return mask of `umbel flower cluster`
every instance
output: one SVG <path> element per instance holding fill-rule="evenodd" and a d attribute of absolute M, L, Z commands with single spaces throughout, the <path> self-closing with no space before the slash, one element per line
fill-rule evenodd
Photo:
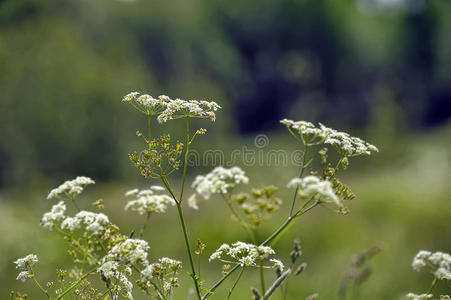
<path fill-rule="evenodd" d="M 326 126 L 320 123 L 318 127 L 317 127 L 312 123 L 304 121 L 294 121 L 286 119 L 279 121 L 286 126 L 295 136 L 300 138 L 303 143 L 313 145 L 322 143 L 331 145 L 342 155 L 347 157 L 363 155 L 369 155 L 373 152 L 378 152 L 378 148 L 375 146 L 357 137 L 354 137 L 345 132 L 341 132 Z"/>
<path fill-rule="evenodd" d="M 165 194 L 159 194 L 166 189 L 160 186 L 154 185 L 150 189 L 144 190 L 134 189 L 129 191 L 125 193 L 125 196 L 134 199 L 127 202 L 124 210 L 129 210 L 138 212 L 141 215 L 149 213 L 157 213 L 155 214 L 165 213 L 168 206 L 170 205 L 174 206 L 175 204 L 174 200 L 169 196 Z"/>
<path fill-rule="evenodd" d="M 171 120 L 189 117 L 190 118 L 204 118 L 214 121 L 216 120 L 216 116 L 215 112 L 221 108 L 216 102 L 201 100 L 192 100 L 172 99 L 165 95 L 161 95 L 156 98 L 146 94 L 141 94 L 137 92 L 132 92 L 125 96 L 122 101 L 131 104 L 138 110 L 149 116 L 158 116 L 157 119 L 161 124 Z"/>
<path fill-rule="evenodd" d="M 281 120 L 291 135 L 301 143 L 304 151 L 303 160 L 296 177 L 289 182 L 287 187 L 295 190 L 291 197 L 283 201 L 279 188 L 273 185 L 261 186 L 245 191 L 235 189 L 244 189 L 250 180 L 240 167 L 217 167 L 205 175 L 198 175 L 190 186 L 195 192 L 188 198 L 185 189 L 188 171 L 188 158 L 196 137 L 207 133 L 205 129 L 191 130 L 191 122 L 203 121 L 198 119 L 216 120 L 216 113 L 221 107 L 213 101 L 172 99 L 163 95 L 156 98 L 149 95 L 132 92 L 121 100 L 147 116 L 147 133 L 136 132 L 137 136 L 144 141 L 144 149 L 128 155 L 130 160 L 145 179 L 151 181 L 149 189 L 134 189 L 125 193 L 126 200 L 125 209 L 146 217 L 145 222 L 138 225 L 134 223 L 123 230 L 113 223 L 107 215 L 101 212 L 104 203 L 100 200 L 93 202 L 96 212 L 80 208 L 78 198 L 87 186 L 95 183 L 93 179 L 81 176 L 66 182 L 51 191 L 47 198 L 59 200 L 41 219 L 41 226 L 60 235 L 67 243 L 68 253 L 73 262 L 68 270 L 57 269 L 58 279 L 41 286 L 34 270 L 38 257 L 31 254 L 15 262 L 19 273 L 17 280 L 25 281 L 31 279 L 42 293 L 50 300 L 76 299 L 110 300 L 133 299 L 136 293 L 141 292 L 149 299 L 184 299 L 187 295 L 176 294 L 176 289 L 179 285 L 179 274 L 187 275 L 192 281 L 191 298 L 199 300 L 217 297 L 218 289 L 231 282 L 226 279 L 236 278 L 226 290 L 226 299 L 234 299 L 232 293 L 239 284 L 244 272 L 250 277 L 258 272 L 260 288 L 250 287 L 255 300 L 270 299 L 276 290 L 280 290 L 283 296 L 287 294 L 289 281 L 306 270 L 307 263 L 298 261 L 301 254 L 300 244 L 297 240 L 285 264 L 277 255 L 275 245 L 286 231 L 303 215 L 322 205 L 333 207 L 339 213 L 348 212 L 342 201 L 354 198 L 352 190 L 337 178 L 337 174 L 349 166 L 349 161 L 353 156 L 368 155 L 379 150 L 375 146 L 358 138 L 320 124 L 316 126 L 309 122 L 303 121 Z M 208 257 L 209 262 L 221 261 L 223 267 L 217 278 L 202 278 L 200 268 L 204 252 L 207 247 L 198 237 L 196 250 L 192 249 L 193 242 L 189 235 L 189 219 L 184 216 L 185 204 L 199 210 L 198 198 L 218 198 L 222 200 L 234 219 L 246 232 L 247 238 L 237 242 L 221 241 L 222 245 Z M 150 215 L 177 212 L 183 241 L 171 236 L 174 242 L 185 246 L 186 256 L 177 259 L 165 257 L 158 258 L 153 256 L 154 245 L 146 241 L 146 230 L 148 222 L 157 222 Z M 415 258 L 413 266 L 417 270 L 428 270 L 434 274 L 433 286 L 439 280 L 446 281 L 450 280 L 450 261 L 449 254 L 422 252 Z M 159 127 L 168 121 L 184 119 L 186 138 L 183 142 L 173 141 L 169 132 L 152 138 L 152 127 L 157 123 Z M 287 203 L 289 212 L 271 233 L 260 231 L 260 225 L 284 209 L 283 203 Z M 333 147 L 339 154 L 338 161 L 329 158 L 326 151 Z M 407 295 L 412 299 L 428 299 L 431 291 L 424 295 Z M 10 298 L 17 300 L 27 298 L 14 291 Z M 165 238 L 165 231 L 157 232 L 152 229 L 152 234 L 161 234 L 153 239 Z M 181 180 L 172 180 L 170 175 L 179 171 Z M 298 296 L 309 300 L 319 297 L 316 293 L 308 297 Z M 179 188 L 174 188 L 174 182 L 180 182 Z M 138 238 L 133 237 L 136 231 L 140 233 Z M 175 205 L 177 210 L 168 208 Z M 311 150 L 321 145 L 321 149 Z"/>
<path fill-rule="evenodd" d="M 451 284 L 451 255 L 440 251 L 434 252 L 422 250 L 417 253 L 412 262 L 412 267 L 416 272 L 424 271 L 433 274 L 434 278 L 432 282 L 431 286 L 428 292 L 423 294 L 407 293 L 407 299 L 418 300 L 433 299 L 434 295 L 431 293 L 439 280 L 448 282 L 448 284 Z M 440 300 L 449 300 L 451 299 L 449 295 L 440 295 Z"/>

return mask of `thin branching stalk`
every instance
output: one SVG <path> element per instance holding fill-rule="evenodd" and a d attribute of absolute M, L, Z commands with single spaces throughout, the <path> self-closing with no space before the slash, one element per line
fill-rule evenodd
<path fill-rule="evenodd" d="M 162 179 L 164 184 L 173 198 L 176 204 L 178 212 L 179 218 L 181 224 L 185 242 L 185 244 L 188 255 L 191 268 L 191 276 L 194 282 L 197 296 L 199 300 L 201 299 L 200 288 L 199 289 L 198 277 L 196 273 L 190 245 L 188 236 L 185 222 L 182 208 L 181 203 L 175 196 L 175 195 L 167 179 L 163 174 L 160 179 Z"/>
<path fill-rule="evenodd" d="M 306 167 L 305 163 L 308 149 L 308 144 L 307 146 L 304 142 L 304 150 L 302 164 L 300 173 L 298 177 L 301 178 L 303 175 L 304 171 L 306 168 Z M 295 204 L 297 197 L 299 186 L 297 186 L 294 194 L 290 211 L 289 216 L 292 216 L 294 210 Z"/>
<path fill-rule="evenodd" d="M 179 201 L 181 202 L 183 200 L 183 196 L 185 183 L 187 171 L 188 158 L 191 141 L 190 143 L 190 119 L 188 116 L 186 119 L 186 126 L 187 130 L 186 135 L 186 148 L 185 155 L 183 172 L 181 189 Z"/>
<path fill-rule="evenodd" d="M 259 266 L 260 279 L 261 289 L 261 290 L 263 294 L 266 289 L 265 285 L 264 268 L 263 261 L 260 261 Z"/>
<path fill-rule="evenodd" d="M 142 239 L 144 235 L 144 233 L 145 231 L 150 218 L 150 212 L 147 212 L 146 218 L 145 221 L 142 226 L 140 232 L 140 238 Z"/>
<path fill-rule="evenodd" d="M 31 274 L 32 279 L 36 285 L 41 291 L 43 293 L 47 296 L 48 299 L 51 299 L 50 295 L 48 294 L 47 290 L 45 290 L 37 280 L 36 280 L 34 271 L 32 267 L 30 265 L 29 269 L 30 267 Z"/>
<path fill-rule="evenodd" d="M 93 273 L 98 269 L 96 268 L 86 273 L 77 281 L 60 294 L 56 299 L 56 300 L 60 300 L 61 299 L 67 294 L 77 287 L 84 279 Z"/>
<path fill-rule="evenodd" d="M 245 267 L 243 266 L 241 271 L 233 285 L 229 291 L 227 298 L 227 300 L 229 300 L 233 292 L 239 281 L 240 280 L 243 273 L 245 269 Z"/>

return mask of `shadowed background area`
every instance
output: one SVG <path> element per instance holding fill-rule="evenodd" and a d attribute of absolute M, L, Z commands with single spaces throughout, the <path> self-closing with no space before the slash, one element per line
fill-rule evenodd
<path fill-rule="evenodd" d="M 283 118 L 320 122 L 361 137 L 377 145 L 381 152 L 365 159 L 356 159 L 343 177 L 358 196 L 351 205 L 351 215 L 341 217 L 321 208 L 297 224 L 277 246 L 288 257 L 293 239 L 300 236 L 309 267 L 288 292 L 290 299 L 301 299 L 317 291 L 322 299 L 336 299 L 341 277 L 349 267 L 352 255 L 382 242 L 385 250 L 372 261 L 372 275 L 361 288 L 360 299 L 401 299 L 406 292 L 425 292 L 431 279 L 410 269 L 411 260 L 418 249 L 451 251 L 450 201 L 451 157 L 451 3 L 445 0 L 424 1 L 390 0 L 292 0 L 238 1 L 176 0 L 172 1 L 110 0 L 86 1 L 0 0 L 0 254 L 0 298 L 5 298 L 11 289 L 27 291 L 33 300 L 38 297 L 31 285 L 15 281 L 14 259 L 32 252 L 41 257 L 42 280 L 53 280 L 53 266 L 67 260 L 66 247 L 55 235 L 37 226 L 41 216 L 52 205 L 45 198 L 49 190 L 66 180 L 82 174 L 98 181 L 83 197 L 85 206 L 102 197 L 111 219 L 126 232 L 141 224 L 132 213 L 123 214 L 124 191 L 136 186 L 145 187 L 151 183 L 143 180 L 127 158 L 126 154 L 143 146 L 133 132 L 146 129 L 145 119 L 119 100 L 131 90 L 156 95 L 165 94 L 173 98 L 214 100 L 222 106 L 216 122 L 196 121 L 193 126 L 208 128 L 208 134 L 200 138 L 194 147 L 199 151 L 223 149 L 225 155 L 244 146 L 255 149 L 254 138 L 259 133 L 269 137 L 268 149 L 294 151 L 298 145 L 278 122 Z M 223 204 L 212 200 L 187 216 L 193 241 L 198 237 L 207 242 L 209 254 L 221 243 L 247 238 L 239 226 L 231 222 Z M 285 217 L 291 195 L 284 185 L 299 172 L 296 165 L 248 165 L 242 166 L 251 178 L 251 186 L 257 187 L 272 183 L 280 186 L 285 206 L 273 222 L 262 229 L 262 238 Z M 184 259 L 183 244 L 174 212 L 153 219 L 147 237 L 155 257 L 166 255 Z M 162 127 L 155 122 L 155 132 L 172 132 L 178 138 L 183 139 L 183 122 L 173 121 Z M 236 299 L 251 299 L 251 293 L 247 286 L 257 284 L 256 276 L 249 276 L 237 289 Z M 212 161 L 189 171 L 190 180 L 224 161 Z M 220 265 L 205 265 L 208 282 L 220 276 Z M 176 295 L 175 299 L 186 299 L 186 284 Z M 163 228 L 167 230 L 163 238 L 158 234 Z"/>

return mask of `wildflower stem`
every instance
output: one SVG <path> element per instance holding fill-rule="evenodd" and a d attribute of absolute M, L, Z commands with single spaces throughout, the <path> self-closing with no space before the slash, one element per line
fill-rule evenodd
<path fill-rule="evenodd" d="M 301 178 L 303 175 L 305 168 L 306 168 L 305 161 L 307 154 L 308 148 L 308 144 L 307 146 L 304 142 L 304 151 L 303 156 L 302 165 L 300 173 L 298 177 Z M 290 212 L 290 217 L 293 213 L 295 204 L 299 187 L 298 185 L 295 190 L 291 207 Z"/>
<path fill-rule="evenodd" d="M 224 195 L 225 194 L 221 194 L 223 199 L 224 200 L 231 211 L 233 215 L 238 221 L 241 226 L 246 230 L 250 238 L 255 245 L 256 241 L 255 235 L 251 228 L 249 228 L 248 224 L 241 218 L 235 210 L 230 202 Z"/>
<path fill-rule="evenodd" d="M 186 177 L 187 171 L 187 165 L 189 152 L 190 146 L 190 119 L 188 116 L 186 119 L 186 126 L 187 130 L 186 135 L 186 147 L 184 163 L 183 170 L 182 182 L 180 195 L 179 200 L 181 202 L 182 202 Z"/>
<path fill-rule="evenodd" d="M 227 300 L 229 300 L 234 289 L 238 283 L 244 271 L 245 267 L 243 266 L 241 271 L 233 285 L 229 290 L 228 297 L 227 295 Z"/>
<path fill-rule="evenodd" d="M 74 198 L 75 197 L 71 197 L 70 199 L 72 203 L 79 213 L 81 211 L 80 207 L 79 207 Z"/>
<path fill-rule="evenodd" d="M 269 299 L 270 297 L 274 292 L 289 275 L 290 275 L 291 271 L 289 268 L 288 270 L 283 273 L 272 285 L 265 293 L 262 299 L 265 300 Z"/>
<path fill-rule="evenodd" d="M 146 219 L 142 226 L 141 230 L 140 231 L 140 238 L 142 239 L 144 235 L 144 233 L 146 229 L 148 222 L 150 218 L 150 212 L 147 212 Z"/>
<path fill-rule="evenodd" d="M 77 287 L 85 278 L 97 270 L 97 268 L 95 268 L 90 271 L 86 273 L 77 281 L 69 287 L 62 293 L 56 298 L 56 300 L 60 300 L 61 299 L 67 294 Z"/>
<path fill-rule="evenodd" d="M 259 264 L 260 281 L 262 293 L 264 293 L 266 289 L 265 285 L 264 270 L 263 265 L 263 261 L 261 260 Z"/>
<path fill-rule="evenodd" d="M 148 145 L 149 143 L 148 147 L 150 148 L 151 136 L 151 117 L 149 113 L 147 116 L 148 133 Z"/>
<path fill-rule="evenodd" d="M 187 232 L 183 214 L 181 203 L 177 202 L 176 204 L 178 211 L 179 216 L 184 236 L 186 247 L 188 254 L 192 272 L 191 276 L 193 279 L 195 286 L 197 295 L 199 300 L 201 299 L 200 290 L 196 273 L 193 260 Z"/>
<path fill-rule="evenodd" d="M 31 268 L 31 264 L 29 267 L 31 272 L 32 278 L 34 282 L 41 291 L 46 295 L 48 299 L 51 299 L 50 295 L 48 294 L 47 290 L 44 289 L 37 280 L 36 280 L 34 271 L 32 267 Z"/>
<path fill-rule="evenodd" d="M 433 280 L 430 288 L 426 294 L 431 294 L 438 281 L 438 278 L 436 277 L 435 276 Z"/>

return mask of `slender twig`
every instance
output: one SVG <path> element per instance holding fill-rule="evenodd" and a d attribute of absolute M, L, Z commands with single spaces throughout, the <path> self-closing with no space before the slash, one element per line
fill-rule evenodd
<path fill-rule="evenodd" d="M 435 276 L 432 282 L 431 286 L 427 293 L 427 294 L 431 294 L 438 281 L 438 278 L 436 277 Z"/>
<path fill-rule="evenodd" d="M 182 181 L 181 190 L 180 194 L 179 201 L 182 202 L 183 198 L 184 189 L 187 171 L 187 167 L 188 159 L 190 144 L 190 119 L 188 116 L 186 119 L 186 126 L 187 130 L 186 135 L 186 147 L 184 163 Z"/>
<path fill-rule="evenodd" d="M 144 235 L 144 233 L 146 229 L 150 216 L 150 212 L 147 212 L 146 219 L 141 228 L 140 233 L 140 238 L 142 239 Z"/>
<path fill-rule="evenodd" d="M 63 297 L 75 288 L 88 276 L 97 270 L 97 268 L 96 268 L 86 273 L 77 281 L 64 291 L 55 299 L 57 300 L 62 299 Z"/>
<path fill-rule="evenodd" d="M 298 177 L 301 178 L 303 175 L 304 171 L 306 168 L 305 161 L 307 154 L 308 149 L 308 145 L 304 144 L 304 151 L 303 156 L 302 165 L 300 173 Z M 299 186 L 296 186 L 296 187 L 293 198 L 289 216 L 292 216 L 294 209 L 295 204 L 297 197 Z"/>
<path fill-rule="evenodd" d="M 41 291 L 46 295 L 48 299 L 51 299 L 50 294 L 49 296 L 48 291 L 43 288 L 40 283 L 36 280 L 34 271 L 32 267 L 30 265 L 29 267 L 31 272 L 31 276 L 34 282 Z"/>
<path fill-rule="evenodd" d="M 264 293 L 266 289 L 265 285 L 264 270 L 263 265 L 263 261 L 260 261 L 259 266 L 260 279 L 261 289 L 262 293 Z"/>
<path fill-rule="evenodd" d="M 230 299 L 232 292 L 233 294 L 234 289 L 238 283 L 244 271 L 245 267 L 243 266 L 241 271 L 233 285 L 229 291 L 227 298 L 227 300 Z"/>

